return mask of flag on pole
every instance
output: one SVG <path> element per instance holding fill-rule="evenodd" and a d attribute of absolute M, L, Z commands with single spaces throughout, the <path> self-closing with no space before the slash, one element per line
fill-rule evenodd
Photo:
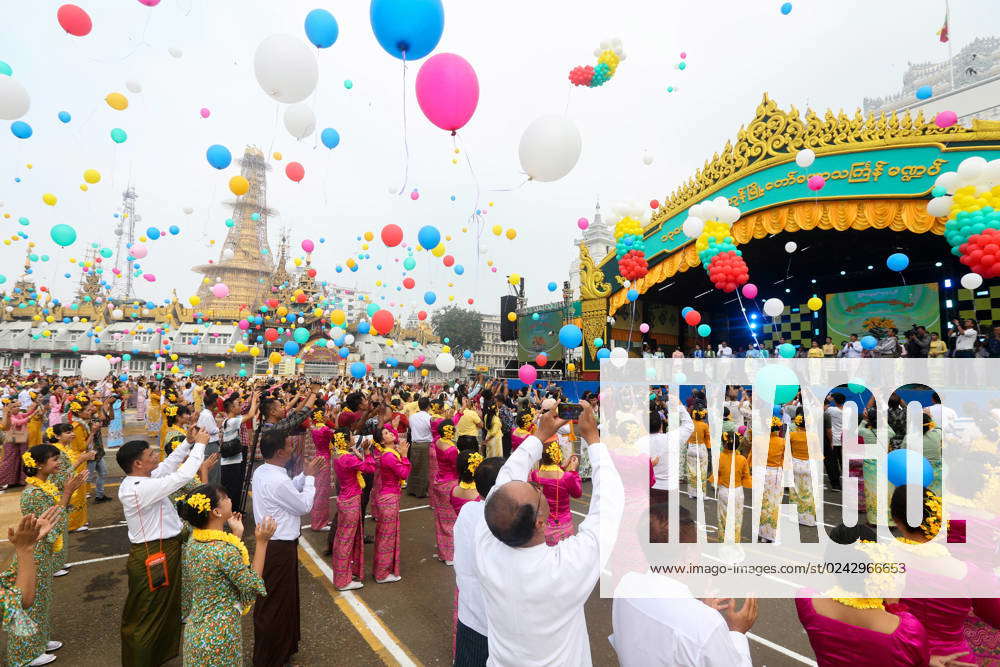
<path fill-rule="evenodd" d="M 945 43 L 949 41 L 949 10 L 946 4 L 946 14 L 943 25 L 936 34 L 937 34 L 941 43 Z"/>

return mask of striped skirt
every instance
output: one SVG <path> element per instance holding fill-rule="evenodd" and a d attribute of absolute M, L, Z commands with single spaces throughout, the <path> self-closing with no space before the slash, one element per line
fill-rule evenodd
<path fill-rule="evenodd" d="M 444 482 L 434 482 L 430 492 L 432 505 L 435 517 L 435 524 L 437 551 L 438 558 L 443 561 L 452 561 L 454 557 L 454 546 L 453 529 L 457 516 L 450 502 L 451 493 L 458 483 L 456 479 Z"/>
<path fill-rule="evenodd" d="M 554 546 L 563 540 L 576 534 L 575 527 L 571 519 L 562 523 L 554 524 L 549 521 L 546 525 L 545 538 L 547 546 Z"/>
<path fill-rule="evenodd" d="M 319 471 L 315 475 L 315 492 L 313 504 L 310 516 L 310 523 L 312 531 L 319 531 L 325 526 L 330 523 L 330 491 L 331 461 L 327 459 L 326 465 Z"/>
<path fill-rule="evenodd" d="M 336 587 L 342 588 L 350 584 L 353 578 L 360 579 L 364 578 L 363 525 L 361 519 L 361 495 L 357 494 L 349 498 L 338 498 L 338 519 L 333 548 L 332 562 L 334 575 L 333 582 Z"/>
<path fill-rule="evenodd" d="M 400 495 L 392 493 L 387 493 L 378 496 L 374 502 L 373 514 L 376 522 L 373 573 L 376 580 L 384 579 L 391 574 L 399 577 L 400 563 L 399 511 Z"/>
<path fill-rule="evenodd" d="M 706 445 L 700 444 L 688 443 L 686 455 L 688 492 L 692 498 L 696 495 L 695 489 L 699 486 L 703 494 L 707 492 L 708 464 L 708 451 Z"/>
<path fill-rule="evenodd" d="M 792 458 L 794 485 L 788 499 L 797 506 L 798 524 L 806 526 L 816 526 L 816 511 L 813 490 L 813 465 L 811 460 Z"/>
<path fill-rule="evenodd" d="M 783 468 L 767 467 L 765 475 L 760 515 L 759 537 L 772 541 L 776 540 L 783 487 Z"/>
<path fill-rule="evenodd" d="M 744 505 L 744 488 L 740 486 L 731 487 L 720 484 L 717 488 L 718 536 L 719 542 L 727 542 L 740 543 L 741 539 Z M 729 513 L 729 501 L 732 496 L 734 500 L 733 512 Z M 726 534 L 731 523 L 732 529 L 732 539 Z"/>

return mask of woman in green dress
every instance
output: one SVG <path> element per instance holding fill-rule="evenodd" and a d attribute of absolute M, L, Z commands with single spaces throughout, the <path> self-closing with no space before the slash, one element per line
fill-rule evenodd
<path fill-rule="evenodd" d="M 862 465 L 864 484 L 864 493 L 867 521 L 870 525 L 889 526 L 889 520 L 887 508 L 883 507 L 880 514 L 877 501 L 878 467 L 875 459 L 865 457 Z M 858 434 L 866 446 L 876 444 L 878 440 L 877 425 L 877 410 L 873 397 L 868 405 L 858 429 Z M 891 424 L 893 420 L 889 420 L 886 426 L 887 431 L 886 440 L 888 450 L 892 451 L 892 443 L 896 437 L 896 433 Z M 891 498 L 895 487 L 888 482 L 887 498 Z"/>
<path fill-rule="evenodd" d="M 57 523 L 35 547 L 33 551 L 36 569 L 36 584 L 35 599 L 29 610 L 29 616 L 38 628 L 36 633 L 23 636 L 12 634 L 8 637 L 6 665 L 44 665 L 55 660 L 55 656 L 48 653 L 61 647 L 63 643 L 50 640 L 50 613 L 52 601 L 52 575 L 60 566 L 60 553 L 64 545 L 64 525 L 68 517 L 62 511 Z M 42 516 L 53 507 L 68 508 L 73 493 L 85 483 L 87 476 L 86 470 L 69 478 L 61 490 L 50 478 L 60 467 L 59 451 L 54 445 L 35 445 L 22 455 L 22 459 L 27 485 L 20 498 L 20 508 L 22 515 Z"/>
<path fill-rule="evenodd" d="M 256 544 L 252 566 L 248 552 L 242 540 L 244 528 L 241 515 L 232 511 L 232 501 L 221 487 L 203 483 L 192 493 L 177 500 L 178 514 L 193 527 L 190 540 L 185 544 L 182 559 L 182 617 L 186 619 L 183 637 L 183 664 L 204 667 L 238 667 L 242 665 L 242 638 L 240 616 L 248 612 L 257 596 L 266 594 L 262 576 L 268 542 L 277 527 L 275 521 L 268 516 L 257 527 L 255 533 Z M 232 532 L 224 532 L 227 524 Z"/>

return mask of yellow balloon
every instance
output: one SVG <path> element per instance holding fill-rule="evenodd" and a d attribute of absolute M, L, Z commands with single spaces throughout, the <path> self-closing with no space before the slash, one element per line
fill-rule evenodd
<path fill-rule="evenodd" d="M 295 257 L 297 258 L 294 258 L 293 262 L 296 267 L 302 266 L 302 262 L 301 258 Z"/>
<path fill-rule="evenodd" d="M 466 233 L 468 232 L 468 228 L 466 227 L 464 227 L 460 230 L 464 233 Z"/>
<path fill-rule="evenodd" d="M 139 237 L 140 242 L 142 242 L 144 243 L 148 241 L 147 237 L 144 235 L 143 235 Z"/>
<path fill-rule="evenodd" d="M 129 104 L 128 99 L 123 94 L 116 92 L 112 92 L 106 96 L 105 100 L 108 105 L 114 109 L 119 110 L 123 110 L 127 108 Z"/>
<path fill-rule="evenodd" d="M 361 245 L 362 250 L 368 250 L 369 248 L 369 244 L 365 243 Z"/>
<path fill-rule="evenodd" d="M 454 295 L 449 295 L 449 301 L 454 301 L 455 298 Z"/>
<path fill-rule="evenodd" d="M 179 356 L 175 353 L 171 353 L 170 358 L 173 361 L 177 361 L 178 357 Z"/>
<path fill-rule="evenodd" d="M 261 353 L 261 349 L 256 346 L 254 346 L 249 349 L 250 356 L 255 357 L 259 356 Z"/>
<path fill-rule="evenodd" d="M 380 287 L 382 286 L 382 282 L 383 281 L 379 280 L 374 284 L 378 287 Z"/>
<path fill-rule="evenodd" d="M 193 295 L 189 297 L 189 303 L 193 306 L 197 306 L 199 305 L 201 301 L 200 297 L 196 295 Z"/>
<path fill-rule="evenodd" d="M 314 317 L 318 318 L 322 317 L 324 312 L 322 308 L 316 308 L 314 309 L 313 314 Z"/>
<path fill-rule="evenodd" d="M 451 241 L 452 239 L 453 238 L 449 235 L 448 234 L 445 238 L 446 241 Z"/>
<path fill-rule="evenodd" d="M 815 311 L 820 310 L 823 305 L 823 300 L 817 297 L 812 297 L 807 301 L 807 305 L 810 310 Z"/>
<path fill-rule="evenodd" d="M 499 236 L 500 236 L 503 230 L 501 225 L 494 225 L 491 230 L 494 235 Z"/>
<path fill-rule="evenodd" d="M 488 260 L 487 263 L 488 266 L 492 267 L 493 265 L 493 260 Z"/>
<path fill-rule="evenodd" d="M 276 352 L 271 352 L 268 358 L 269 363 L 273 365 L 280 363 L 282 357 L 280 353 Z"/>
<path fill-rule="evenodd" d="M 508 312 L 506 317 L 509 322 L 513 322 L 516 321 L 517 317 L 516 313 L 512 311 L 513 312 Z"/>
<path fill-rule="evenodd" d="M 42 199 L 44 203 L 50 206 L 55 206 L 57 202 L 56 196 L 50 193 L 47 193 L 43 195 Z"/>
<path fill-rule="evenodd" d="M 44 330 L 42 333 L 43 337 L 49 337 L 51 334 L 52 333 L 48 330 Z"/>
<path fill-rule="evenodd" d="M 450 346 L 446 345 L 442 347 L 442 353 L 449 353 L 452 351 L 451 350 Z"/>
<path fill-rule="evenodd" d="M 459 164 L 458 163 L 458 160 L 454 158 L 452 160 L 452 164 L 455 165 Z"/>
<path fill-rule="evenodd" d="M 87 184 L 80 184 L 80 186 L 79 186 L 82 191 L 87 191 L 88 189 L 88 188 Z"/>
<path fill-rule="evenodd" d="M 345 263 L 348 267 L 348 268 L 352 268 L 356 266 L 356 262 L 353 258 L 349 258 Z"/>
<path fill-rule="evenodd" d="M 431 251 L 434 257 L 441 257 L 445 254 L 446 250 L 444 244 L 440 244 Z"/>
<path fill-rule="evenodd" d="M 510 240 L 512 240 L 516 238 L 517 234 L 516 230 L 515 230 L 511 228 L 506 230 L 506 237 Z"/>
<path fill-rule="evenodd" d="M 490 201 L 488 205 L 491 207 L 495 206 L 494 205 L 494 202 Z"/>
<path fill-rule="evenodd" d="M 280 161 L 282 158 L 282 153 L 277 151 L 276 150 L 273 154 L 273 158 Z"/>
<path fill-rule="evenodd" d="M 335 309 L 330 315 L 330 320 L 333 324 L 338 326 L 343 325 L 346 321 L 346 313 L 340 309 Z"/>
<path fill-rule="evenodd" d="M 33 165 L 32 163 L 27 163 L 26 166 L 28 169 L 32 169 Z"/>
<path fill-rule="evenodd" d="M 367 241 L 372 241 L 374 237 L 373 233 L 370 231 L 366 231 L 363 236 L 363 238 Z"/>
<path fill-rule="evenodd" d="M 520 285 L 520 281 L 521 277 L 518 273 L 513 273 L 509 276 L 508 281 L 511 285 L 518 286 Z"/>
<path fill-rule="evenodd" d="M 393 374 L 394 379 L 399 377 L 399 373 L 400 372 L 396 371 Z"/>
<path fill-rule="evenodd" d="M 83 177 L 86 183 L 93 184 L 98 183 L 101 179 L 101 174 L 97 170 L 93 169 L 88 169 L 83 172 Z"/>
<path fill-rule="evenodd" d="M 286 307 L 282 305 L 277 308 L 276 313 L 278 317 L 283 317 L 287 315 L 288 311 Z"/>
<path fill-rule="evenodd" d="M 244 352 L 248 349 L 247 345 L 242 342 L 237 342 L 234 347 L 235 352 L 239 353 L 243 353 Z"/>
<path fill-rule="evenodd" d="M 573 372 L 577 369 L 576 368 L 574 363 L 570 363 L 568 364 L 567 365 L 567 369 L 569 372 Z"/>
<path fill-rule="evenodd" d="M 247 179 L 241 175 L 238 175 L 231 178 L 229 182 L 229 187 L 235 196 L 240 196 L 246 193 L 249 189 L 249 183 Z"/>

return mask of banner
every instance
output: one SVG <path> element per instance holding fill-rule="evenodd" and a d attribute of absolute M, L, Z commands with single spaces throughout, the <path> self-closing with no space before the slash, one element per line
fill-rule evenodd
<path fill-rule="evenodd" d="M 565 310 L 561 308 L 556 310 L 537 312 L 530 315 L 523 315 L 519 317 L 518 328 L 518 360 L 522 362 L 533 361 L 539 353 L 545 353 L 550 362 L 563 360 L 564 348 L 559 344 L 558 333 L 563 324 Z"/>
<path fill-rule="evenodd" d="M 826 305 L 827 334 L 837 345 L 847 340 L 852 333 L 863 336 L 874 328 L 888 329 L 895 328 L 899 330 L 901 339 L 903 333 L 915 325 L 922 325 L 929 331 L 940 331 L 940 306 L 938 284 L 931 283 L 915 285 L 891 287 L 826 295 Z"/>

